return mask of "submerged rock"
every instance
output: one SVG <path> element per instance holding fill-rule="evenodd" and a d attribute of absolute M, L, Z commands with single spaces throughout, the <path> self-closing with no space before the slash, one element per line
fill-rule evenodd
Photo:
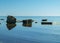
<path fill-rule="evenodd" d="M 12 16 L 8 16 L 7 19 L 7 21 L 6 22 L 10 24 L 15 24 L 16 22 L 16 18 Z"/>
<path fill-rule="evenodd" d="M 0 20 L 4 20 L 5 19 L 0 19 Z"/>
<path fill-rule="evenodd" d="M 39 22 L 34 22 L 37 23 Z"/>

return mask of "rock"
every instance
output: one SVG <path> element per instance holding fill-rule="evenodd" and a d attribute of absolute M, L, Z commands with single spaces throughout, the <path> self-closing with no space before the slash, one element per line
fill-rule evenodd
<path fill-rule="evenodd" d="M 39 22 L 34 22 L 37 23 Z"/>
<path fill-rule="evenodd" d="M 41 22 L 42 25 L 52 25 L 52 22 Z"/>
<path fill-rule="evenodd" d="M 28 27 L 32 27 L 32 24 L 33 20 L 31 19 L 27 19 L 29 20 L 23 20 L 22 23 L 23 21 L 23 26 Z"/>
<path fill-rule="evenodd" d="M 42 19 L 42 21 L 47 21 L 47 19 Z"/>
<path fill-rule="evenodd" d="M 16 18 L 12 16 L 8 16 L 7 19 L 7 21 L 6 22 L 10 24 L 15 24 L 16 22 Z"/>
<path fill-rule="evenodd" d="M 5 19 L 0 19 L 0 20 L 4 20 Z"/>

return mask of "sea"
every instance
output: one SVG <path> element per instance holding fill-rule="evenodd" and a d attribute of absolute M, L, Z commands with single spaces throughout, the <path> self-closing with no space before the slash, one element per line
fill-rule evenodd
<path fill-rule="evenodd" d="M 0 20 L 0 24 L 1 22 L 0 27 L 0 43 L 60 43 L 60 23 L 59 25 L 60 20 L 60 16 L 14 16 L 17 20 L 18 21 L 18 20 L 23 21 L 21 20 L 31 19 L 35 21 L 33 22 L 32 23 L 32 27 L 24 27 L 22 24 L 24 23 L 20 22 L 18 22 L 20 23 L 16 22 L 16 26 L 10 30 L 8 29 L 6 25 L 7 23 L 6 24 L 7 16 L 0 16 L 0 19 L 4 19 L 5 20 Z M 47 22 L 51 22 L 54 23 L 55 21 L 55 24 L 49 25 L 41 25 L 42 19 L 47 19 Z M 38 23 L 35 23 L 36 22 Z"/>

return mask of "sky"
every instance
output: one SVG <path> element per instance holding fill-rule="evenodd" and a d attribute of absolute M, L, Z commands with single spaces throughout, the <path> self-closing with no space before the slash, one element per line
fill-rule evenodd
<path fill-rule="evenodd" d="M 0 16 L 5 16 L 9 15 L 18 16 L 60 16 L 60 0 L 0 0 Z"/>

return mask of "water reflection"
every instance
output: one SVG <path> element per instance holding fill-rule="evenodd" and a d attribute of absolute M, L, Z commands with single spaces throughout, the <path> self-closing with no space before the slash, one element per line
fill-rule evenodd
<path fill-rule="evenodd" d="M 32 24 L 22 24 L 22 26 L 27 27 L 32 27 Z"/>
<path fill-rule="evenodd" d="M 6 25 L 8 29 L 9 30 L 13 29 L 16 25 L 17 24 L 6 24 Z"/>

